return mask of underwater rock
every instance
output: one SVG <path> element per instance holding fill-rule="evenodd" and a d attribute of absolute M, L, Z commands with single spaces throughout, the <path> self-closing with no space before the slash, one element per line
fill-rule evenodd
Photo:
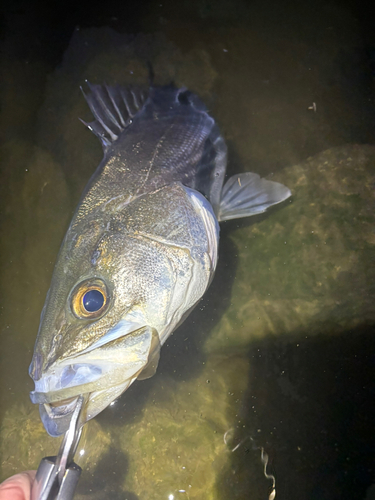
<path fill-rule="evenodd" d="M 61 439 L 51 438 L 46 432 L 40 420 L 38 408 L 33 405 L 17 405 L 7 409 L 2 420 L 0 430 L 0 452 L 1 460 L 0 477 L 4 479 L 23 470 L 36 469 L 42 457 L 57 455 Z M 110 444 L 110 437 L 102 430 L 97 422 L 94 421 L 84 428 L 77 452 L 76 461 L 80 461 L 81 466 L 86 470 L 94 467 L 97 458 L 106 452 Z M 84 451 L 88 438 L 90 442 L 90 455 L 85 455 Z M 95 440 L 91 439 L 94 434 Z"/>
<path fill-rule="evenodd" d="M 248 360 L 240 357 L 232 358 L 214 356 L 202 364 L 200 371 L 187 380 L 177 381 L 166 375 L 156 376 L 153 390 L 144 406 L 141 420 L 134 423 L 128 422 L 117 430 L 111 429 L 117 434 L 121 449 L 129 458 L 129 467 L 123 486 L 136 494 L 138 498 L 169 498 L 198 500 L 204 498 L 209 500 L 217 498 L 216 483 L 230 454 L 230 450 L 224 441 L 224 435 L 236 417 L 242 394 L 246 388 L 249 366 Z M 242 385 L 238 380 L 238 372 L 243 373 Z"/>
<path fill-rule="evenodd" d="M 38 409 L 32 407 L 32 405 L 17 405 L 5 411 L 0 430 L 1 477 L 5 478 L 22 471 L 37 468 L 42 457 L 56 454 L 60 442 L 53 439 L 46 435 L 44 428 L 40 421 Z"/>
<path fill-rule="evenodd" d="M 210 500 L 218 498 L 217 486 L 219 478 L 232 453 L 232 448 L 238 443 L 233 441 L 232 423 L 237 421 L 248 380 L 249 362 L 245 357 L 214 355 L 200 365 L 196 364 L 190 378 L 176 378 L 162 371 L 146 382 L 137 383 L 97 419 L 105 436 L 111 435 L 111 449 L 107 448 L 100 454 L 95 451 L 102 434 L 93 434 L 89 429 L 86 434 L 85 457 L 76 457 L 77 462 L 84 469 L 77 493 L 77 500 L 100 498 L 109 492 L 112 498 L 144 499 L 148 498 L 163 499 L 168 498 L 198 500 L 204 498 Z M 254 484 L 254 491 L 268 486 L 264 478 L 258 476 Z M 261 474 L 262 466 L 257 453 L 255 460 L 255 471 Z M 91 463 L 86 467 L 84 462 L 86 454 Z M 238 380 L 238 373 L 244 375 Z M 142 394 L 145 389 L 146 397 Z"/>
<path fill-rule="evenodd" d="M 79 120 L 81 118 L 90 122 L 92 116 L 79 87 L 85 91 L 85 81 L 96 84 L 144 86 L 148 90 L 149 82 L 149 64 L 151 64 L 155 77 L 155 85 L 167 85 L 173 83 L 177 86 L 185 86 L 207 100 L 212 94 L 212 90 L 217 74 L 212 65 L 208 53 L 203 50 L 194 49 L 184 54 L 162 34 L 140 34 L 136 36 L 120 34 L 110 28 L 92 28 L 81 30 L 76 30 L 64 55 L 62 64 L 54 73 L 47 84 L 45 101 L 41 109 L 38 130 L 38 143 L 53 153 L 55 161 L 62 165 L 69 185 L 73 190 L 75 199 L 78 200 L 85 185 L 102 158 L 102 149 L 100 144 Z"/>
<path fill-rule="evenodd" d="M 231 306 L 212 331 L 205 345 L 206 352 L 249 345 L 252 340 L 270 335 L 298 337 L 316 334 L 336 334 L 359 325 L 368 324 L 375 320 L 373 304 L 375 299 L 373 285 L 375 278 L 374 262 L 375 238 L 373 227 L 375 146 L 349 145 L 328 150 L 297 165 L 287 168 L 271 178 L 285 184 L 291 189 L 293 197 L 287 204 L 253 225 L 237 224 L 239 228 L 230 234 L 238 249 L 238 266 L 235 272 L 242 279 L 235 280 L 231 292 Z"/>

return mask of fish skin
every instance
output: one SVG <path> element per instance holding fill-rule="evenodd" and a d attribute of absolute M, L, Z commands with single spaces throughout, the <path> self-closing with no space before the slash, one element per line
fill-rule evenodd
<path fill-rule="evenodd" d="M 66 431 L 74 406 L 70 399 L 85 393 L 85 405 L 81 417 L 81 425 L 101 411 L 117 397 L 137 378 L 156 369 L 160 347 L 195 306 L 211 282 L 216 268 L 219 236 L 220 199 L 226 167 L 226 147 L 217 126 L 198 97 L 184 89 L 169 87 L 151 87 L 147 100 L 137 107 L 137 113 L 120 112 L 120 106 L 129 108 L 123 89 L 91 86 L 92 94 L 86 98 L 97 120 L 89 126 L 103 142 L 104 158 L 86 187 L 60 249 L 49 290 L 43 310 L 30 373 L 35 383 L 35 391 L 30 392 L 32 401 L 40 406 L 41 418 L 48 432 L 54 437 Z M 101 287 L 107 297 L 106 308 L 98 317 L 78 317 L 74 307 L 74 299 L 80 286 Z"/>
<path fill-rule="evenodd" d="M 187 93 L 186 89 L 176 89 L 172 87 L 150 88 L 150 94 L 142 110 L 133 117 L 132 122 L 105 151 L 104 159 L 85 190 L 85 209 L 81 207 L 79 219 L 88 215 L 92 209 L 100 204 L 110 203 L 115 200 L 120 200 L 126 204 L 136 197 L 176 181 L 201 192 L 208 198 L 214 209 L 220 204 L 220 193 L 225 173 L 225 168 L 219 171 L 212 168 L 204 183 L 199 175 L 199 164 L 202 158 L 207 141 L 221 140 L 222 147 L 226 150 L 225 144 L 213 119 L 208 114 L 202 102 L 193 93 L 190 105 L 180 103 L 179 98 Z"/>

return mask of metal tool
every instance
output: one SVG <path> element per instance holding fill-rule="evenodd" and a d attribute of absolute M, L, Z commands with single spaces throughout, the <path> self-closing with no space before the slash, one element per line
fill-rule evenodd
<path fill-rule="evenodd" d="M 76 406 L 73 412 L 69 428 L 64 437 L 57 456 L 47 457 L 42 459 L 38 468 L 32 490 L 31 496 L 31 500 L 72 500 L 82 470 L 78 465 L 74 463 L 73 459 L 81 434 L 82 427 L 78 423 L 84 400 L 82 395 L 78 397 Z"/>

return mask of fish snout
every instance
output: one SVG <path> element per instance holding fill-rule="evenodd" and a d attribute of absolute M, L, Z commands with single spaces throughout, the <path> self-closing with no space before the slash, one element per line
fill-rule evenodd
<path fill-rule="evenodd" d="M 146 366 L 153 354 L 154 339 L 156 332 L 153 328 L 146 326 L 138 330 L 76 357 L 51 364 L 37 380 L 40 357 L 34 356 L 30 373 L 35 383 L 35 390 L 30 392 L 30 398 L 33 403 L 40 405 L 40 415 L 47 432 L 54 437 L 63 434 L 68 428 L 79 395 L 85 395 L 85 401 L 81 416 L 82 424 L 95 416 L 126 390 Z"/>
<path fill-rule="evenodd" d="M 42 357 L 40 353 L 36 351 L 33 356 L 32 361 L 29 367 L 29 374 L 31 378 L 35 381 L 39 380 L 41 378 L 42 374 Z"/>

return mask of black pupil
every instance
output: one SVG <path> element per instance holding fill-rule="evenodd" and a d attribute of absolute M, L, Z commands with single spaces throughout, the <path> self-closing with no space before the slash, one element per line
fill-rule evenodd
<path fill-rule="evenodd" d="M 96 290 L 89 290 L 83 297 L 83 305 L 86 311 L 89 312 L 95 312 L 99 310 L 100 310 L 104 303 L 104 297 L 102 293 L 100 291 Z"/>

